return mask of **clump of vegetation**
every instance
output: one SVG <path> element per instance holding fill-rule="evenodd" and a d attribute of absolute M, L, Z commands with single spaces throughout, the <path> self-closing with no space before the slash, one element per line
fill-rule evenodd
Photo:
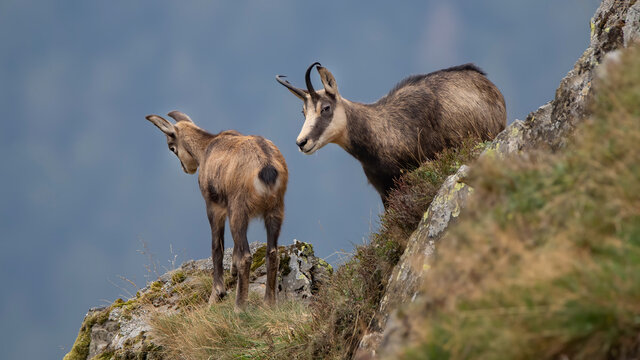
<path fill-rule="evenodd" d="M 186 279 L 186 276 L 183 270 L 177 270 L 172 274 L 171 279 L 172 285 L 174 285 L 178 284 L 182 282 Z"/>
<path fill-rule="evenodd" d="M 447 149 L 436 155 L 434 160 L 424 162 L 419 168 L 406 173 L 396 181 L 395 187 L 391 192 L 386 210 L 381 219 L 381 227 L 377 235 L 390 238 L 398 242 L 403 250 L 406 245 L 406 240 L 416 228 L 432 200 L 447 177 L 453 174 L 463 165 L 472 163 L 490 142 L 482 142 L 475 138 L 470 138 L 463 141 L 459 147 Z"/>
<path fill-rule="evenodd" d="M 311 319 L 306 305 L 297 301 L 280 302 L 275 308 L 264 307 L 262 298 L 255 293 L 251 293 L 246 311 L 238 313 L 234 311 L 233 294 L 226 300 L 213 306 L 205 306 L 195 307 L 191 310 L 173 315 L 161 315 L 151 319 L 154 329 L 155 341 L 161 344 L 170 358 L 191 359 L 291 359 L 311 358 L 307 352 L 307 345 L 310 341 Z"/>
<path fill-rule="evenodd" d="M 638 154 L 640 138 L 640 50 L 636 48 L 623 53 L 621 65 L 609 70 L 607 78 L 598 84 L 591 117 L 578 131 L 566 149 L 556 155 L 540 154 L 528 159 L 484 159 L 477 164 L 469 181 L 475 189 L 474 201 L 467 208 L 466 215 L 440 243 L 436 264 L 427 275 L 425 285 L 428 298 L 425 305 L 411 318 L 422 317 L 415 328 L 422 329 L 421 344 L 405 354 L 407 359 L 452 359 L 471 358 L 494 359 L 587 359 L 636 358 L 640 353 L 640 165 Z"/>
<path fill-rule="evenodd" d="M 373 234 L 369 244 L 356 247 L 355 254 L 348 262 L 337 269 L 330 282 L 321 289 L 311 306 L 313 307 L 315 336 L 312 353 L 321 358 L 351 358 L 364 332 L 372 323 L 385 289 L 387 281 L 405 248 L 409 237 L 416 228 L 439 188 L 448 176 L 456 172 L 461 165 L 468 164 L 478 157 L 486 145 L 473 139 L 468 139 L 458 148 L 448 149 L 437 155 L 435 159 L 425 162 L 418 168 L 405 174 L 398 180 L 389 200 L 388 206 L 381 218 L 380 230 Z"/>
<path fill-rule="evenodd" d="M 213 281 L 210 273 L 205 271 L 199 271 L 189 274 L 188 280 L 184 281 L 174 288 L 174 293 L 178 295 L 178 299 L 177 303 L 179 308 L 183 311 L 185 311 L 202 306 L 207 303 L 213 286 Z M 225 270 L 224 279 L 231 278 L 228 271 Z"/>
<path fill-rule="evenodd" d="M 85 360 L 89 354 L 89 349 L 91 338 L 91 328 L 97 324 L 103 324 L 108 320 L 110 309 L 106 308 L 87 315 L 87 316 L 84 320 L 75 342 L 70 352 L 64 356 L 63 360 Z"/>

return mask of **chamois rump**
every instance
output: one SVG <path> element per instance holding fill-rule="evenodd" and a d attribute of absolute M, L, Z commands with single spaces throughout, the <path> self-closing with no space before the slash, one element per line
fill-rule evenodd
<path fill-rule="evenodd" d="M 506 112 L 504 99 L 501 93 L 481 69 L 470 63 L 437 71 L 427 74 L 410 76 L 398 83 L 388 94 L 371 104 L 352 102 L 340 96 L 334 76 L 317 62 L 307 68 L 305 75 L 306 90 L 295 87 L 278 75 L 275 79 L 303 101 L 303 112 L 305 120 L 296 142 L 301 152 L 310 155 L 328 143 L 336 143 L 359 161 L 369 181 L 377 191 L 386 207 L 390 190 L 403 169 L 411 169 L 419 166 L 421 162 L 432 158 L 443 149 L 459 145 L 465 138 L 474 137 L 483 140 L 491 140 L 506 127 Z M 324 88 L 315 92 L 310 77 L 310 72 L 316 66 Z"/>
<path fill-rule="evenodd" d="M 145 118 L 166 134 L 168 147 L 179 159 L 183 170 L 189 174 L 194 174 L 199 167 L 198 181 L 201 192 L 204 198 L 212 235 L 213 289 L 208 303 L 215 303 L 227 295 L 223 280 L 223 262 L 225 221 L 228 215 L 230 228 L 234 243 L 232 261 L 232 275 L 238 275 L 236 302 L 236 309 L 244 308 L 248 295 L 249 276 L 252 259 L 246 234 L 250 218 L 260 217 L 264 219 L 267 235 L 267 253 L 266 257 L 267 275 L 265 302 L 270 305 L 275 304 L 276 298 L 275 290 L 278 265 L 277 243 L 284 215 L 284 197 L 287 185 L 288 171 L 285 160 L 279 150 L 271 141 L 259 136 L 245 136 L 234 130 L 223 131 L 217 134 L 211 134 L 196 126 L 188 116 L 178 111 L 174 111 L 167 114 L 176 121 L 175 125 L 158 115 L 150 115 Z"/>

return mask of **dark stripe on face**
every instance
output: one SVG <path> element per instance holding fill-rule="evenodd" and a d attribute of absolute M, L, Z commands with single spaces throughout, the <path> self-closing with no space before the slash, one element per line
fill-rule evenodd
<path fill-rule="evenodd" d="M 328 96 L 323 96 L 319 103 L 321 104 L 319 114 L 316 118 L 313 130 L 309 133 L 308 138 L 313 141 L 318 141 L 319 139 L 330 124 L 333 118 L 333 115 L 335 110 L 336 102 L 331 100 Z M 322 108 L 324 105 L 328 105 L 331 107 L 331 111 L 327 114 L 322 114 Z M 317 109 L 317 103 L 311 105 Z"/>
<path fill-rule="evenodd" d="M 318 117 L 317 119 L 316 117 L 315 125 L 313 129 L 308 136 L 309 139 L 317 142 L 331 122 L 332 118 Z"/>

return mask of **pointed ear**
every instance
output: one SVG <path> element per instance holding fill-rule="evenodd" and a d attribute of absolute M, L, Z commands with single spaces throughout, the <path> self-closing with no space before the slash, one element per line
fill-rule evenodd
<path fill-rule="evenodd" d="M 175 110 L 171 112 L 167 114 L 167 115 L 171 117 L 177 122 L 183 121 L 190 122 L 194 123 L 193 122 L 189 116 L 179 111 Z"/>
<path fill-rule="evenodd" d="M 175 131 L 174 125 L 172 124 L 167 120 L 157 115 L 149 115 L 145 117 L 148 120 L 161 130 L 164 133 L 169 136 L 174 137 L 175 137 L 176 132 Z"/>
<path fill-rule="evenodd" d="M 318 65 L 317 69 L 324 87 L 327 93 L 333 96 L 338 96 L 338 89 L 337 84 L 334 77 L 326 68 L 319 66 Z"/>

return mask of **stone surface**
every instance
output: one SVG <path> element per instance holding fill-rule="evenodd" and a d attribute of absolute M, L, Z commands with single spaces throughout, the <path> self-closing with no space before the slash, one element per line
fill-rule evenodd
<path fill-rule="evenodd" d="M 182 311 L 179 294 L 176 290 L 177 286 L 195 283 L 197 274 L 210 274 L 212 270 L 212 260 L 208 259 L 186 261 L 180 268 L 165 273 L 155 281 L 139 291 L 137 297 L 128 301 L 118 300 L 109 307 L 91 309 L 85 317 L 83 326 L 99 315 L 109 313 L 103 320 L 89 326 L 90 339 L 87 359 L 103 355 L 116 359 L 162 359 L 162 353 L 151 337 L 152 328 L 149 322 L 152 316 L 159 313 L 168 314 Z M 281 264 L 277 284 L 278 298 L 282 300 L 287 299 L 309 300 L 322 282 L 326 281 L 332 270 L 330 265 L 314 256 L 313 247 L 309 244 L 295 240 L 293 245 L 279 247 L 280 262 L 286 261 L 286 266 Z M 262 265 L 257 267 L 252 272 L 250 280 L 250 290 L 265 295 L 266 267 Z M 251 243 L 250 248 L 255 261 L 260 261 L 264 254 L 266 245 L 261 243 Z M 232 249 L 226 249 L 223 259 L 223 269 L 230 271 Z M 137 299 L 147 296 L 150 301 L 137 303 Z"/>
<path fill-rule="evenodd" d="M 92 358 L 97 354 L 102 353 L 112 341 L 119 328 L 118 322 L 110 319 L 103 324 L 97 324 L 92 327 L 91 332 L 91 343 L 90 343 L 88 359 Z"/>
<path fill-rule="evenodd" d="M 640 3 L 633 0 L 603 0 L 591 21 L 590 45 L 561 82 L 553 100 L 528 115 L 524 121 L 516 120 L 501 132 L 481 156 L 496 156 L 501 157 L 522 154 L 533 150 L 538 151 L 543 150 L 554 151 L 565 146 L 569 136 L 580 122 L 589 116 L 588 101 L 593 96 L 592 83 L 604 72 L 596 70 L 603 61 L 615 61 L 614 51 L 640 39 Z M 406 250 L 390 277 L 386 292 L 380 304 L 379 312 L 368 333 L 364 337 L 356 354 L 355 359 L 392 358 L 412 331 L 410 322 L 404 318 L 403 307 L 419 298 L 423 274 L 430 269 L 432 257 L 439 240 L 451 221 L 459 215 L 473 189 L 462 182 L 469 168 L 463 166 L 458 172 L 447 179 L 432 202 L 414 233 L 410 237 Z"/>

